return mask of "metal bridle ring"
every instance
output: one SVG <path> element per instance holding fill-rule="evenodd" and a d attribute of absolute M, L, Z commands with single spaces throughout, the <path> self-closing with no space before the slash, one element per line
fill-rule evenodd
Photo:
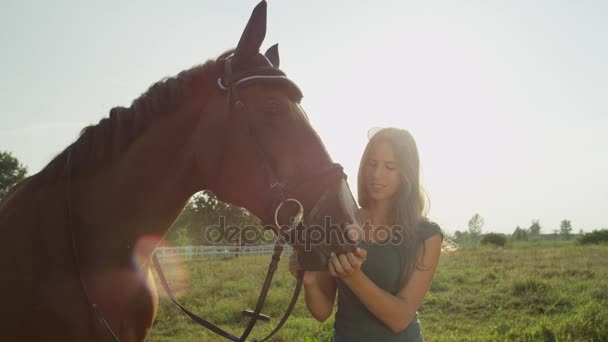
<path fill-rule="evenodd" d="M 299 210 L 297 214 L 293 217 L 293 221 L 288 231 L 290 231 L 296 227 L 301 223 L 302 223 L 304 215 L 304 210 L 303 206 L 300 201 L 296 199 L 290 198 L 283 201 L 279 204 L 275 210 L 275 213 L 274 218 L 276 227 L 278 228 L 281 226 L 278 222 L 278 214 L 280 210 L 283 205 L 284 204 L 288 202 L 293 202 L 298 204 L 299 208 Z"/>
<path fill-rule="evenodd" d="M 221 77 L 217 79 L 217 83 L 219 88 L 223 91 L 227 91 L 228 89 L 228 87 L 223 84 L 222 79 Z"/>

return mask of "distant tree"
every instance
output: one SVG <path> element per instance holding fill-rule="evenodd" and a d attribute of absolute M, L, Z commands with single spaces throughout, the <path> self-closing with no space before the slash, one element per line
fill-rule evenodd
<path fill-rule="evenodd" d="M 24 179 L 27 173 L 27 168 L 19 162 L 17 158 L 13 157 L 10 152 L 0 151 L 0 200 L 2 200 L 8 193 L 13 186 L 23 179 Z"/>
<path fill-rule="evenodd" d="M 477 213 L 469 220 L 468 225 L 468 232 L 470 237 L 473 241 L 477 241 L 481 237 L 482 229 L 485 223 L 482 217 Z"/>
<path fill-rule="evenodd" d="M 517 226 L 515 230 L 512 235 L 512 239 L 518 241 L 523 241 L 527 240 L 528 236 L 527 230 Z"/>
<path fill-rule="evenodd" d="M 484 235 L 481 241 L 482 246 L 483 245 L 493 245 L 498 247 L 502 247 L 506 246 L 507 238 L 504 234 L 500 233 L 489 233 Z"/>
<path fill-rule="evenodd" d="M 540 225 L 539 220 L 532 220 L 532 223 L 528 230 L 528 233 L 533 237 L 537 237 L 540 235 L 541 229 L 542 229 Z"/>
<path fill-rule="evenodd" d="M 570 221 L 565 219 L 566 220 L 562 220 L 560 226 L 560 235 L 561 235 L 563 239 L 568 240 L 570 239 L 570 237 L 572 229 L 571 223 Z"/>
<path fill-rule="evenodd" d="M 608 244 L 608 229 L 603 229 L 599 230 L 595 230 L 591 232 L 582 234 L 583 235 L 579 235 L 577 239 L 579 244 Z"/>
<path fill-rule="evenodd" d="M 559 233 L 560 235 L 560 230 L 556 229 L 553 230 L 553 234 L 552 238 L 553 240 L 557 240 L 558 238 Z"/>
<path fill-rule="evenodd" d="M 464 235 L 462 231 L 456 230 L 454 233 L 454 240 L 457 242 L 462 242 L 464 237 Z"/>
<path fill-rule="evenodd" d="M 580 229 L 579 231 L 579 235 L 584 235 L 584 233 L 583 229 Z"/>
<path fill-rule="evenodd" d="M 259 227 L 261 232 L 259 220 L 252 214 L 245 209 L 219 200 L 215 194 L 211 192 L 204 192 L 196 194 L 192 197 L 180 215 L 167 235 L 166 239 L 177 244 L 205 245 L 219 242 L 208 240 L 216 233 L 221 233 L 222 238 L 220 244 L 255 244 L 261 241 L 248 241 L 246 236 L 240 236 L 246 226 L 252 226 Z M 215 230 L 214 234 L 207 234 L 209 229 Z M 259 238 L 256 234 L 253 238 Z"/>

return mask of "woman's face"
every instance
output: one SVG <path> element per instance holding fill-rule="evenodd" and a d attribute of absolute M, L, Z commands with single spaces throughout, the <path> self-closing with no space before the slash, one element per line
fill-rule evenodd
<path fill-rule="evenodd" d="M 398 191 L 401 181 L 397 161 L 394 154 L 393 149 L 390 143 L 381 141 L 373 145 L 370 150 L 366 162 L 366 178 L 365 180 L 367 191 L 371 199 L 377 201 L 389 200 Z"/>

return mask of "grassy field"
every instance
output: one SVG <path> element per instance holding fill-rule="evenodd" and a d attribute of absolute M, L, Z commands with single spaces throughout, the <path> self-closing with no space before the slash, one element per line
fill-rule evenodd
<path fill-rule="evenodd" d="M 419 311 L 423 332 L 427 341 L 608 341 L 608 246 L 577 246 L 570 243 L 516 244 L 510 248 L 477 248 L 463 249 L 443 255 L 433 285 Z M 234 334 L 241 334 L 248 320 L 240 314 L 243 309 L 253 309 L 271 256 L 259 257 L 245 257 L 167 265 L 174 287 L 182 289 L 179 299 L 189 308 Z M 211 341 L 222 340 L 203 328 L 194 324 L 166 298 L 159 284 L 159 291 L 162 295 L 158 315 L 149 341 Z M 333 316 L 322 324 L 310 317 L 305 307 L 302 295 L 291 317 L 272 341 L 329 341 L 332 332 Z M 273 318 L 270 323 L 259 322 L 250 336 L 260 338 L 270 332 L 288 303 L 295 281 L 288 271 L 285 256 L 276 275 L 263 312 Z"/>

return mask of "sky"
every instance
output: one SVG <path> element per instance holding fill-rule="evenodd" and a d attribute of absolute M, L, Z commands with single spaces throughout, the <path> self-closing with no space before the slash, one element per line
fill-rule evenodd
<path fill-rule="evenodd" d="M 302 105 L 333 159 L 343 164 L 355 197 L 357 169 L 371 127 L 395 126 L 409 130 L 416 140 L 420 154 L 423 184 L 431 201 L 428 216 L 448 232 L 466 229 L 468 220 L 477 212 L 485 219 L 484 232 L 512 233 L 516 226 L 529 227 L 532 220 L 539 220 L 544 234 L 553 232 L 565 218 L 571 221 L 575 232 L 608 227 L 608 38 L 608 2 L 547 0 L 473 1 L 322 1 L 268 0 L 268 30 L 263 49 L 280 42 L 281 67 L 304 91 Z M 10 151 L 34 174 L 77 137 L 81 129 L 106 117 L 113 106 L 127 106 L 154 82 L 210 59 L 235 46 L 257 0 L 192 1 L 3 1 L 0 7 L 0 150 Z"/>

